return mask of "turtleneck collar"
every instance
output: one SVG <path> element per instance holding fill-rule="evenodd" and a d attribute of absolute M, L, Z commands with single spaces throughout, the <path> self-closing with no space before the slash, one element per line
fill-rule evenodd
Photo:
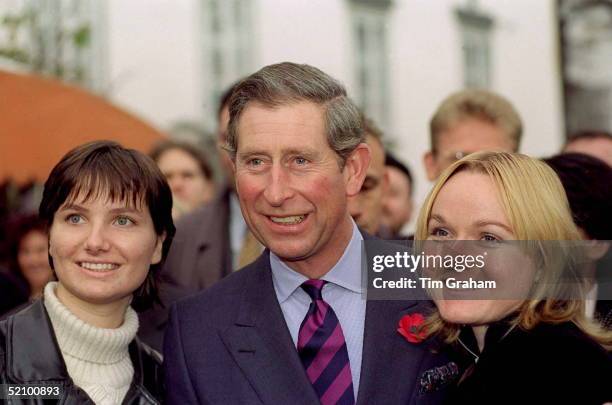
<path fill-rule="evenodd" d="M 138 316 L 132 308 L 127 307 L 123 323 L 119 328 L 113 329 L 100 328 L 89 324 L 78 318 L 64 305 L 58 299 L 55 292 L 58 282 L 51 282 L 44 288 L 44 304 L 48 312 L 61 352 L 81 360 L 101 364 L 114 364 L 129 356 L 128 347 L 130 343 L 134 338 L 138 329 Z"/>

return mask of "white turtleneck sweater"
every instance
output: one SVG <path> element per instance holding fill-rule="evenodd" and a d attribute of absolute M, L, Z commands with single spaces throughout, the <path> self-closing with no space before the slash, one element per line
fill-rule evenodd
<path fill-rule="evenodd" d="M 113 329 L 99 328 L 86 323 L 74 315 L 58 299 L 55 293 L 57 282 L 52 282 L 47 284 L 44 290 L 44 304 L 48 313 L 62 354 L 66 364 L 68 373 L 76 385 L 85 391 L 97 405 L 113 405 L 120 404 L 124 398 L 129 388 L 133 378 L 134 370 L 128 350 L 128 346 L 135 336 L 138 328 L 138 316 L 131 307 L 127 308 L 124 322 L 119 328 Z"/>

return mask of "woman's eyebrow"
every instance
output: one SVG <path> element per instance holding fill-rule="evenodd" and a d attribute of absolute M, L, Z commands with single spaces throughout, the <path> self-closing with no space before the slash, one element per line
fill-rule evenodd
<path fill-rule="evenodd" d="M 72 210 L 82 212 L 84 212 L 89 211 L 86 208 L 80 205 L 72 203 L 68 203 L 61 206 L 58 210 L 58 211 L 63 210 Z"/>
<path fill-rule="evenodd" d="M 142 211 L 132 207 L 127 206 L 125 207 L 119 207 L 111 209 L 109 212 L 113 214 L 122 213 L 129 213 L 140 214 L 143 212 Z"/>
<path fill-rule="evenodd" d="M 437 214 L 432 214 L 428 222 L 429 224 L 429 221 L 434 220 L 440 223 L 444 223 L 445 221 L 441 215 Z"/>
<path fill-rule="evenodd" d="M 476 225 L 481 227 L 484 226 L 491 225 L 496 226 L 502 228 L 511 233 L 513 233 L 509 226 L 501 222 L 492 220 L 481 220 L 476 223 Z"/>

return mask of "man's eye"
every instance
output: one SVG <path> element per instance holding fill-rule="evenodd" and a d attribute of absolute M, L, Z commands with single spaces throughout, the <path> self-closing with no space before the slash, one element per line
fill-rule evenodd
<path fill-rule="evenodd" d="M 254 158 L 252 159 L 251 159 L 246 163 L 250 166 L 259 166 L 263 163 L 262 159 Z"/>
<path fill-rule="evenodd" d="M 134 221 L 127 217 L 123 216 L 122 216 L 120 217 L 119 217 L 115 220 L 116 224 L 120 226 L 124 226 L 133 225 L 134 223 Z"/>
<path fill-rule="evenodd" d="M 81 223 L 83 219 L 80 215 L 76 214 L 71 214 L 67 216 L 66 221 L 72 224 L 77 224 Z"/>
<path fill-rule="evenodd" d="M 295 161 L 298 165 L 303 165 L 307 163 L 307 160 L 305 158 L 301 157 L 297 157 L 296 156 Z"/>

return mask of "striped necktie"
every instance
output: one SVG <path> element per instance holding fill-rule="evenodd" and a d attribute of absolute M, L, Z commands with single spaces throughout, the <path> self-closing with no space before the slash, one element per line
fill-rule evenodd
<path fill-rule="evenodd" d="M 332 308 L 323 300 L 321 290 L 327 282 L 322 280 L 308 280 L 300 286 L 312 299 L 309 309 L 300 327 L 298 339 L 298 352 L 309 380 L 312 384 L 319 398 L 322 405 L 351 405 L 355 404 L 352 379 L 346 342 L 338 319 Z"/>

